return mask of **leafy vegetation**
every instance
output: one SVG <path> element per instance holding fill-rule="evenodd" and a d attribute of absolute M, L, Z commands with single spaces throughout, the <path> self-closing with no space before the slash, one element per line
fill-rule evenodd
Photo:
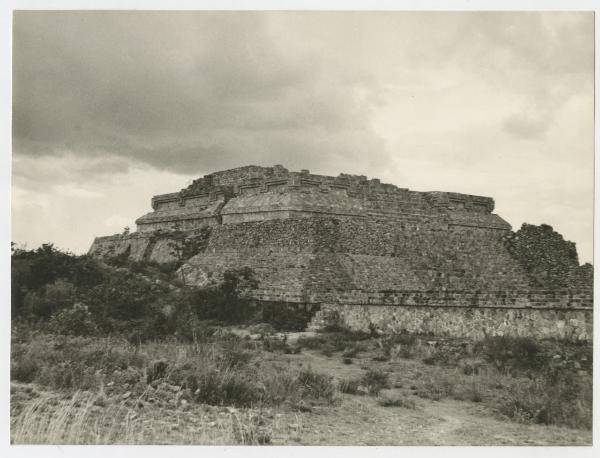
<path fill-rule="evenodd" d="M 172 266 L 159 266 L 155 263 L 124 261 L 116 257 L 106 264 L 86 255 L 78 256 L 62 252 L 49 243 L 32 251 L 14 250 L 12 256 L 12 316 L 14 320 L 26 321 L 53 332 L 86 335 L 92 333 L 125 335 L 132 342 L 141 342 L 151 339 L 169 336 L 190 340 L 194 338 L 201 321 L 211 320 L 227 324 L 238 323 L 251 318 L 257 312 L 250 302 L 243 297 L 243 292 L 257 284 L 251 269 L 241 268 L 224 272 L 223 282 L 202 289 L 191 287 L 176 286 Z"/>
<path fill-rule="evenodd" d="M 277 424 L 260 412 L 268 408 L 290 409 L 293 413 L 309 413 L 315 408 L 338 405 L 344 396 L 365 395 L 358 401 L 380 407 L 418 409 L 414 399 L 421 398 L 420 403 L 450 399 L 479 403 L 503 416 L 524 423 L 564 425 L 574 428 L 592 428 L 592 350 L 591 345 L 505 336 L 490 336 L 478 342 L 411 334 L 380 335 L 375 331 L 358 333 L 338 324 L 318 334 L 293 339 L 278 330 L 303 330 L 313 311 L 284 304 L 257 305 L 245 298 L 245 292 L 258 286 L 252 271 L 246 267 L 224 272 L 223 281 L 201 289 L 182 285 L 176 278 L 177 263 L 164 265 L 148 262 L 134 262 L 124 257 L 102 262 L 92 258 L 64 253 L 48 244 L 31 251 L 14 249 L 12 255 L 12 314 L 11 381 L 72 396 L 71 401 L 62 401 L 60 415 L 46 398 L 24 408 L 16 401 L 15 437 L 36 442 L 34 432 L 53 438 L 49 423 L 62 425 L 64 434 L 55 441 L 60 444 L 75 437 L 78 426 L 64 419 L 83 408 L 80 426 L 89 421 L 82 437 L 89 438 L 90 430 L 100 420 L 116 427 L 116 418 L 144 431 L 145 426 L 123 416 L 122 406 L 132 409 L 153 406 L 185 412 L 189 405 L 231 409 L 227 431 L 228 440 L 243 444 L 271 444 Z M 342 376 L 308 365 L 290 365 L 293 360 L 325 361 L 324 367 L 342 366 Z M 96 440 L 109 442 L 121 438 L 135 444 L 142 440 L 126 430 L 122 436 L 114 432 L 96 436 Z M 201 248 L 201 238 L 187 247 L 189 253 Z M 109 417 L 97 418 L 96 408 L 103 410 Z M 180 443 L 191 443 L 183 435 Z"/>

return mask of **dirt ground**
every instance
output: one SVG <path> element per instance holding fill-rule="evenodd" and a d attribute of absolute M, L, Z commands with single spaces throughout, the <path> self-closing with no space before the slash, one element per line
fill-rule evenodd
<path fill-rule="evenodd" d="M 344 394 L 341 406 L 321 408 L 299 415 L 304 428 L 296 443 L 306 445 L 518 445 L 592 445 L 592 432 L 544 425 L 526 425 L 501 418 L 494 412 L 480 403 L 466 401 L 446 400 L 435 401 L 415 397 L 416 409 L 380 406 L 373 397 Z M 315 352 L 307 352 L 288 356 L 291 364 L 309 365 L 316 371 L 328 373 L 340 377 L 358 376 L 362 372 L 360 359 L 351 365 L 344 365 L 339 357 L 326 357 Z M 404 386 L 390 390 L 410 395 L 410 388 L 401 383 L 411 371 L 429 369 L 414 361 L 403 361 L 386 365 L 392 367 L 396 380 L 393 384 Z"/>
<path fill-rule="evenodd" d="M 366 367 L 385 368 L 391 375 L 392 387 L 389 391 L 414 399 L 414 408 L 396 407 L 383 407 L 374 396 L 342 394 L 334 405 L 316 405 L 300 410 L 285 406 L 260 410 L 257 414 L 263 417 L 272 445 L 559 445 L 592 445 L 592 431 L 540 425 L 528 425 L 514 422 L 501 417 L 483 403 L 445 399 L 437 401 L 417 397 L 410 387 L 422 374 L 439 369 L 414 360 L 377 362 L 368 354 L 356 358 L 352 364 L 344 364 L 340 355 L 326 356 L 317 351 L 304 349 L 300 354 L 265 353 L 263 363 L 291 369 L 305 367 L 340 378 L 359 377 Z M 253 415 L 254 410 L 193 404 L 139 405 L 130 400 L 121 402 L 119 409 L 126 412 L 126 428 L 132 429 L 124 441 L 128 443 L 195 444 L 233 444 L 232 425 Z M 59 411 L 61 406 L 69 406 L 71 416 L 77 417 L 77 409 L 88 409 L 91 414 L 96 416 L 96 428 L 101 429 L 103 422 L 110 423 L 106 406 L 97 406 L 85 401 L 85 393 L 81 394 L 81 401 L 74 401 L 71 396 L 52 392 L 30 385 L 13 383 L 11 389 L 13 418 L 41 399 L 48 401 Z M 13 424 L 12 443 L 30 443 L 35 440 L 34 434 L 21 426 L 16 429 Z M 61 436 L 56 442 L 94 443 L 94 438 L 83 439 L 74 432 L 72 437 Z M 105 434 L 98 434 L 100 444 L 109 436 Z M 292 341 L 298 336 L 290 336 Z"/>

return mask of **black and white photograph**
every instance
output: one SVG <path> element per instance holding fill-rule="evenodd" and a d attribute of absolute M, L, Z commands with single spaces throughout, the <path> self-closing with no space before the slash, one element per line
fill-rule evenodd
<path fill-rule="evenodd" d="M 587 454 L 593 444 L 593 360 L 596 12 L 590 2 L 529 10 L 481 7 L 484 2 L 456 2 L 471 9 L 371 6 L 253 7 L 173 7 L 169 3 L 121 7 L 56 2 L 14 2 L 6 9 L 7 93 L 2 175 L 6 256 L 3 272 L 6 362 L 3 367 L 7 449 L 22 453 L 31 445 L 62 446 L 132 445 L 289 447 L 309 451 L 305 446 L 493 446 L 512 454 L 510 446 L 576 446 Z"/>

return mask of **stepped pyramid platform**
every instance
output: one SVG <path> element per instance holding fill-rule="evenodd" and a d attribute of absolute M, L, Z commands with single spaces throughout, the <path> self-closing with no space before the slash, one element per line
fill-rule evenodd
<path fill-rule="evenodd" d="M 279 165 L 272 167 L 248 166 L 208 174 L 178 192 L 154 196 L 151 201 L 152 211 L 137 219 L 137 232 L 96 238 L 89 252 L 98 257 L 122 255 L 141 260 L 184 262 L 178 272 L 185 284 L 202 286 L 220 277 L 225 270 L 247 266 L 253 269 L 260 286 L 248 294 L 258 301 L 292 304 L 317 310 L 313 324 L 317 328 L 336 318 L 358 330 L 374 326 L 386 330 L 474 336 L 506 333 L 577 339 L 591 339 L 593 268 L 588 264 L 580 267 L 575 246 L 547 225 L 525 225 L 516 232 L 494 210 L 493 198 L 449 192 L 418 192 L 362 176 L 341 174 L 336 177 L 312 174 L 307 170 L 292 172 Z"/>

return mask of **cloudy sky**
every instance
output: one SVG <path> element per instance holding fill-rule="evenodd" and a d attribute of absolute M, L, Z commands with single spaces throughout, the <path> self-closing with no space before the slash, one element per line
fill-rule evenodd
<path fill-rule="evenodd" d="M 33 248 L 46 241 L 79 254 L 85 252 L 95 236 L 119 232 L 149 210 L 151 195 L 180 190 L 192 179 L 217 170 L 250 164 L 265 165 L 282 164 L 295 171 L 304 168 L 322 174 L 357 173 L 420 191 L 445 190 L 495 197 L 496 211 L 517 229 L 524 222 L 549 224 L 577 244 L 581 261 L 592 261 L 594 101 L 594 13 L 461 13 L 157 12 L 19 12 L 14 15 L 13 72 L 13 134 L 12 239 Z"/>

